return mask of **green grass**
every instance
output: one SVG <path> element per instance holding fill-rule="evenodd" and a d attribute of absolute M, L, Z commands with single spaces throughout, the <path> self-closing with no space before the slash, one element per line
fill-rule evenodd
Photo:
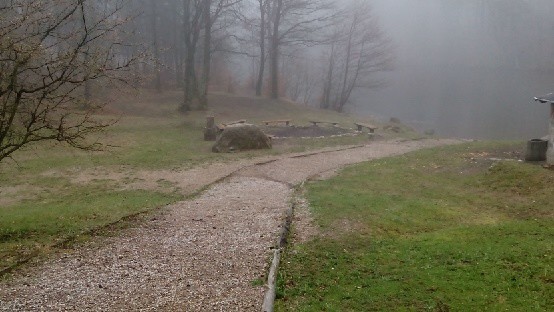
<path fill-rule="evenodd" d="M 47 253 L 52 247 L 54 243 L 73 238 L 79 235 L 117 221 L 127 216 L 150 210 L 182 198 L 178 194 L 171 195 L 155 192 L 133 190 L 129 191 L 117 191 L 101 188 L 86 186 L 88 187 L 75 187 L 71 191 L 55 196 L 44 195 L 40 198 L 0 209 L 0 257 L 4 266 L 12 265 L 30 256 Z"/>
<path fill-rule="evenodd" d="M 311 241 L 290 247 L 285 254 L 280 271 L 277 311 L 546 311 L 554 305 L 553 232 L 554 173 L 538 166 L 512 161 L 494 162 L 488 158 L 506 156 L 508 150 L 523 149 L 522 145 L 494 143 L 480 143 L 420 151 L 403 156 L 375 161 L 348 168 L 332 180 L 308 184 L 308 197 L 322 235 Z"/>
<path fill-rule="evenodd" d="M 91 229 L 99 228 L 132 214 L 177 201 L 184 194 L 176 194 L 173 183 L 161 180 L 157 181 L 158 188 L 154 190 L 134 190 L 120 191 L 137 179 L 136 172 L 176 169 L 180 170 L 215 162 L 230 162 L 238 159 L 308 150 L 328 146 L 358 144 L 367 140 L 364 136 L 354 137 L 304 140 L 294 139 L 277 142 L 272 150 L 225 154 L 215 154 L 211 152 L 212 142 L 203 142 L 203 129 L 206 115 L 215 115 L 218 123 L 242 119 L 255 124 L 266 120 L 290 118 L 296 124 L 301 124 L 313 119 L 335 121 L 350 127 L 359 119 L 343 114 L 305 108 L 288 102 L 220 94 L 210 95 L 210 112 L 193 111 L 186 115 L 176 114 L 177 107 L 181 99 L 181 92 L 173 91 L 157 94 L 141 91 L 137 96 L 117 95 L 115 100 L 109 99 L 108 113 L 98 117 L 108 120 L 119 119 L 118 123 L 95 138 L 106 144 L 105 150 L 100 152 L 85 152 L 54 143 L 43 143 L 31 145 L 13 155 L 15 162 L 8 159 L 0 164 L 0 270 L 26 258 L 30 255 L 41 254 L 58 241 L 69 238 Z M 89 181 L 81 183 L 72 179 L 83 172 L 96 174 Z M 121 179 L 111 179 L 104 174 L 116 173 Z"/>

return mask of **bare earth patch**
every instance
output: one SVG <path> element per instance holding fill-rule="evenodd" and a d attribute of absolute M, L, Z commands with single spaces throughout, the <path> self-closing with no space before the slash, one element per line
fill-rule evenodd
<path fill-rule="evenodd" d="M 252 283 L 265 275 L 272 248 L 276 242 L 283 219 L 292 201 L 292 186 L 325 172 L 329 172 L 347 165 L 377 158 L 395 155 L 426 147 L 459 143 L 454 140 L 424 140 L 404 142 L 392 141 L 375 143 L 365 146 L 339 150 L 327 149 L 323 151 L 244 161 L 228 164 L 217 164 L 191 170 L 136 174 L 145 184 L 153 186 L 161 180 L 173 182 L 184 192 L 193 192 L 232 173 L 232 177 L 214 185 L 196 198 L 180 202 L 163 209 L 159 216 L 143 225 L 125 231 L 121 236 L 107 239 L 99 244 L 83 247 L 24 268 L 8 279 L 0 282 L 0 311 L 259 311 L 265 288 Z M 300 204 L 294 221 L 301 229 L 305 223 L 304 239 L 309 239 L 312 223 L 308 208 Z"/>
<path fill-rule="evenodd" d="M 309 203 L 307 199 L 301 194 L 295 194 L 294 202 L 295 206 L 294 214 L 292 224 L 294 225 L 292 235 L 293 240 L 297 243 L 304 243 L 316 237 L 320 232 L 311 213 Z"/>
<path fill-rule="evenodd" d="M 44 175 L 53 176 L 69 176 L 71 183 L 85 185 L 101 181 L 114 184 L 118 189 L 131 190 L 173 191 L 176 191 L 184 195 L 189 195 L 197 190 L 218 180 L 248 165 L 253 165 L 252 161 L 244 160 L 226 164 L 224 163 L 216 163 L 196 168 L 189 169 L 159 170 L 142 170 L 136 171 L 126 168 L 118 168 L 96 167 L 83 170 L 75 169 L 64 172 L 49 171 Z"/>
<path fill-rule="evenodd" d="M 0 187 L 0 207 L 6 207 L 15 204 L 24 200 L 28 200 L 36 198 L 40 194 L 43 189 L 35 186 L 27 185 L 19 185 L 17 186 L 6 186 Z"/>

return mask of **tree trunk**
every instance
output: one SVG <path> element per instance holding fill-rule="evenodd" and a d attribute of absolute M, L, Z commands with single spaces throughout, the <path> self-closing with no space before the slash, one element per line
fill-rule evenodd
<path fill-rule="evenodd" d="M 182 49 L 178 48 L 174 53 L 175 79 L 176 84 L 179 88 L 183 86 L 183 64 L 182 57 L 183 53 Z M 176 43 L 179 44 L 181 43 Z"/>
<path fill-rule="evenodd" d="M 191 64 L 193 67 L 194 59 L 192 53 L 190 53 L 191 49 L 190 22 L 191 20 L 190 15 L 191 17 L 190 4 L 191 0 L 183 0 L 183 32 L 185 48 L 185 71 L 183 85 L 183 102 L 179 109 L 181 112 L 185 112 L 190 111 L 191 107 L 191 69 L 192 71 Z"/>
<path fill-rule="evenodd" d="M 344 106 L 347 100 L 345 99 L 347 87 L 349 72 L 352 55 L 352 40 L 354 33 L 355 25 L 355 21 L 353 21 L 349 34 L 347 46 L 346 58 L 344 72 L 343 81 L 338 102 L 335 105 L 335 110 L 338 112 L 342 112 Z"/>
<path fill-rule="evenodd" d="M 204 20 L 205 24 L 204 35 L 204 46 L 203 61 L 202 84 L 202 92 L 200 98 L 200 109 L 203 110 L 207 109 L 208 105 L 208 101 L 207 97 L 208 93 L 210 79 L 211 57 L 211 28 L 212 24 L 211 15 L 211 0 L 204 0 Z"/>
<path fill-rule="evenodd" d="M 333 73 L 335 65 L 335 42 L 333 42 L 331 47 L 331 51 L 329 61 L 329 66 L 323 92 L 322 101 L 319 108 L 328 109 L 330 108 L 330 102 L 331 94 L 333 83 Z"/>
<path fill-rule="evenodd" d="M 157 6 L 158 0 L 150 0 L 151 8 L 151 22 L 152 42 L 152 46 L 155 65 L 154 64 L 155 78 L 154 83 L 156 91 L 159 93 L 162 91 L 161 80 L 159 52 L 158 38 L 157 27 L 157 20 L 158 16 L 157 11 Z"/>
<path fill-rule="evenodd" d="M 266 0 L 259 0 L 260 18 L 260 60 L 258 74 L 255 91 L 257 96 L 261 96 L 262 92 L 265 67 L 266 59 L 266 48 L 265 44 L 266 40 L 266 23 L 265 19 L 267 10 L 266 9 Z"/>
<path fill-rule="evenodd" d="M 173 58 L 175 74 L 175 82 L 177 87 L 183 87 L 183 55 L 184 57 L 183 48 L 183 38 L 177 28 L 172 28 L 172 34 L 174 47 L 173 52 Z M 179 23 L 179 14 L 178 10 L 174 10 L 171 15 L 171 21 L 173 25 L 177 26 Z"/>
<path fill-rule="evenodd" d="M 280 46 L 279 29 L 281 16 L 282 12 L 283 0 L 277 0 L 277 6 L 274 13 L 273 32 L 271 43 L 270 64 L 271 91 L 270 95 L 272 99 L 279 99 L 279 62 Z"/>

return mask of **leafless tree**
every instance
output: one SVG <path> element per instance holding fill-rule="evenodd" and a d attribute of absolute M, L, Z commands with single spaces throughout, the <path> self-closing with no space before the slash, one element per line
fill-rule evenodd
<path fill-rule="evenodd" d="M 241 29 L 234 35 L 234 39 L 239 43 L 240 47 L 238 53 L 251 58 L 252 66 L 252 71 L 250 79 L 251 85 L 257 96 L 261 96 L 263 91 L 268 53 L 268 41 L 270 36 L 271 24 L 271 18 L 270 13 L 272 5 L 276 0 L 245 0 L 241 9 L 235 11 L 235 18 L 241 23 Z"/>
<path fill-rule="evenodd" d="M 270 10 L 270 14 L 271 18 L 270 22 L 271 34 L 269 40 L 270 90 L 270 94 L 271 98 L 279 98 L 280 61 L 279 60 L 284 46 L 299 45 L 313 45 L 320 44 L 326 40 L 324 36 L 324 29 L 332 24 L 337 16 L 336 12 L 331 1 L 323 0 L 272 0 Z"/>
<path fill-rule="evenodd" d="M 216 25 L 223 17 L 234 13 L 233 8 L 239 4 L 242 0 L 216 0 L 215 5 L 213 0 L 203 0 L 203 14 L 204 32 L 203 53 L 202 76 L 202 89 L 199 99 L 200 105 L 200 109 L 206 109 L 208 105 L 207 97 L 209 89 L 212 56 L 214 48 L 214 36 L 217 32 L 221 32 L 225 27 L 229 27 L 229 23 L 225 22 L 222 23 L 223 27 L 217 27 L 220 25 Z M 223 41 L 226 36 L 218 37 L 219 41 Z"/>
<path fill-rule="evenodd" d="M 372 14 L 371 6 L 367 0 L 356 0 L 351 2 L 345 12 L 346 16 L 336 27 L 333 38 L 336 39 L 330 45 L 328 56 L 328 62 L 327 75 L 325 79 L 321 107 L 328 108 L 341 112 L 349 101 L 353 91 L 358 88 L 375 88 L 380 86 L 384 83 L 383 79 L 378 77 L 377 73 L 392 69 L 393 54 L 390 42 L 381 30 Z"/>
<path fill-rule="evenodd" d="M 183 0 L 183 36 L 185 48 L 185 70 L 183 86 L 184 95 L 183 102 L 179 109 L 182 113 L 190 110 L 192 101 L 194 96 L 197 92 L 197 81 L 194 67 L 195 61 L 196 49 L 200 31 L 200 20 L 202 11 L 199 7 L 199 1 L 195 0 Z"/>
<path fill-rule="evenodd" d="M 183 34 L 185 46 L 185 66 L 184 84 L 184 101 L 179 110 L 185 112 L 190 110 L 193 100 L 199 99 L 200 109 L 206 108 L 207 104 L 207 95 L 210 79 L 210 71 L 214 40 L 214 33 L 221 30 L 216 24 L 221 18 L 231 11 L 231 8 L 240 3 L 242 0 L 183 0 Z M 196 68 L 197 59 L 196 56 L 200 48 L 202 48 L 202 75 L 199 86 L 197 75 Z M 202 34 L 204 35 L 202 44 L 199 43 Z"/>
<path fill-rule="evenodd" d="M 317 89 L 320 82 L 320 66 L 318 66 L 318 61 L 313 59 L 313 56 L 309 54 L 305 54 L 301 51 L 294 51 L 295 53 L 288 55 L 283 63 L 284 63 L 284 68 L 282 70 L 287 78 L 284 82 L 285 86 L 285 91 L 288 98 L 296 102 L 308 105 L 312 102 L 314 93 Z"/>
<path fill-rule="evenodd" d="M 327 69 L 323 86 L 323 93 L 320 105 L 320 108 L 327 109 L 331 108 L 330 107 L 332 90 L 335 82 L 333 80 L 335 76 L 334 71 L 336 66 L 337 50 L 337 44 L 341 35 L 335 27 L 335 31 L 331 37 L 330 46 L 328 53 Z"/>
<path fill-rule="evenodd" d="M 203 110 L 207 108 L 208 102 L 207 98 L 210 78 L 211 60 L 212 33 L 212 25 L 213 25 L 211 9 L 212 9 L 212 0 L 204 0 L 203 6 L 204 14 L 203 18 L 204 20 L 204 35 L 203 58 L 202 83 L 202 88 L 200 96 L 200 108 Z"/>
<path fill-rule="evenodd" d="M 259 62 L 257 78 L 255 87 L 255 91 L 257 96 L 262 96 L 263 83 L 265 71 L 266 60 L 267 54 L 266 50 L 267 32 L 269 26 L 268 23 L 269 7 L 270 9 L 271 0 L 257 0 L 258 7 L 260 20 L 259 21 L 259 36 L 258 40 L 259 50 Z"/>
<path fill-rule="evenodd" d="M 159 56 L 160 49 L 158 37 L 158 18 L 159 20 L 158 8 L 159 0 L 150 0 L 150 16 L 152 39 L 152 48 L 154 61 L 155 65 L 154 67 L 155 73 L 154 72 L 155 78 L 154 84 L 157 92 L 161 92 L 162 90 L 161 76 L 160 61 L 160 54 Z"/>
<path fill-rule="evenodd" d="M 87 134 L 101 130 L 111 123 L 94 118 L 94 113 L 97 106 L 90 105 L 88 109 L 82 109 L 84 100 L 81 91 L 87 82 L 102 79 L 110 79 L 123 80 L 126 70 L 135 59 L 130 58 L 124 59 L 117 56 L 119 47 L 118 30 L 127 21 L 119 14 L 122 8 L 120 1 L 111 1 L 109 10 L 98 12 L 92 17 L 87 14 L 95 3 L 87 0 L 13 0 L 0 2 L 0 161 L 29 143 L 46 140 L 57 140 L 78 148 L 95 149 L 99 147 L 98 143 L 90 143 L 87 139 Z"/>

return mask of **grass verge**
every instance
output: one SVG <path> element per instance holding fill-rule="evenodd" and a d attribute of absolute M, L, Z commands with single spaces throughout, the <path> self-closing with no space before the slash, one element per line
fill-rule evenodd
<path fill-rule="evenodd" d="M 511 158 L 513 149 L 522 149 L 521 145 L 498 143 L 479 143 L 421 151 L 398 157 L 379 160 L 348 168 L 331 180 L 308 184 L 308 195 L 321 235 L 311 241 L 289 247 L 284 257 L 280 271 L 277 311 L 546 311 L 554 305 L 554 274 L 553 270 L 554 226 L 554 173 L 537 166 L 510 160 L 498 162 L 497 158 Z"/>
<path fill-rule="evenodd" d="M 84 187 L 77 187 L 66 193 L 56 197 L 46 196 L 42 199 L 27 201 L 0 209 L 0 269 L 10 267 L 30 257 L 48 253 L 59 243 L 73 239 L 77 236 L 113 223 L 128 216 L 148 211 L 175 201 L 183 197 L 177 194 L 172 195 L 156 192 L 141 191 L 135 190 L 119 191 L 95 187 Z"/>

